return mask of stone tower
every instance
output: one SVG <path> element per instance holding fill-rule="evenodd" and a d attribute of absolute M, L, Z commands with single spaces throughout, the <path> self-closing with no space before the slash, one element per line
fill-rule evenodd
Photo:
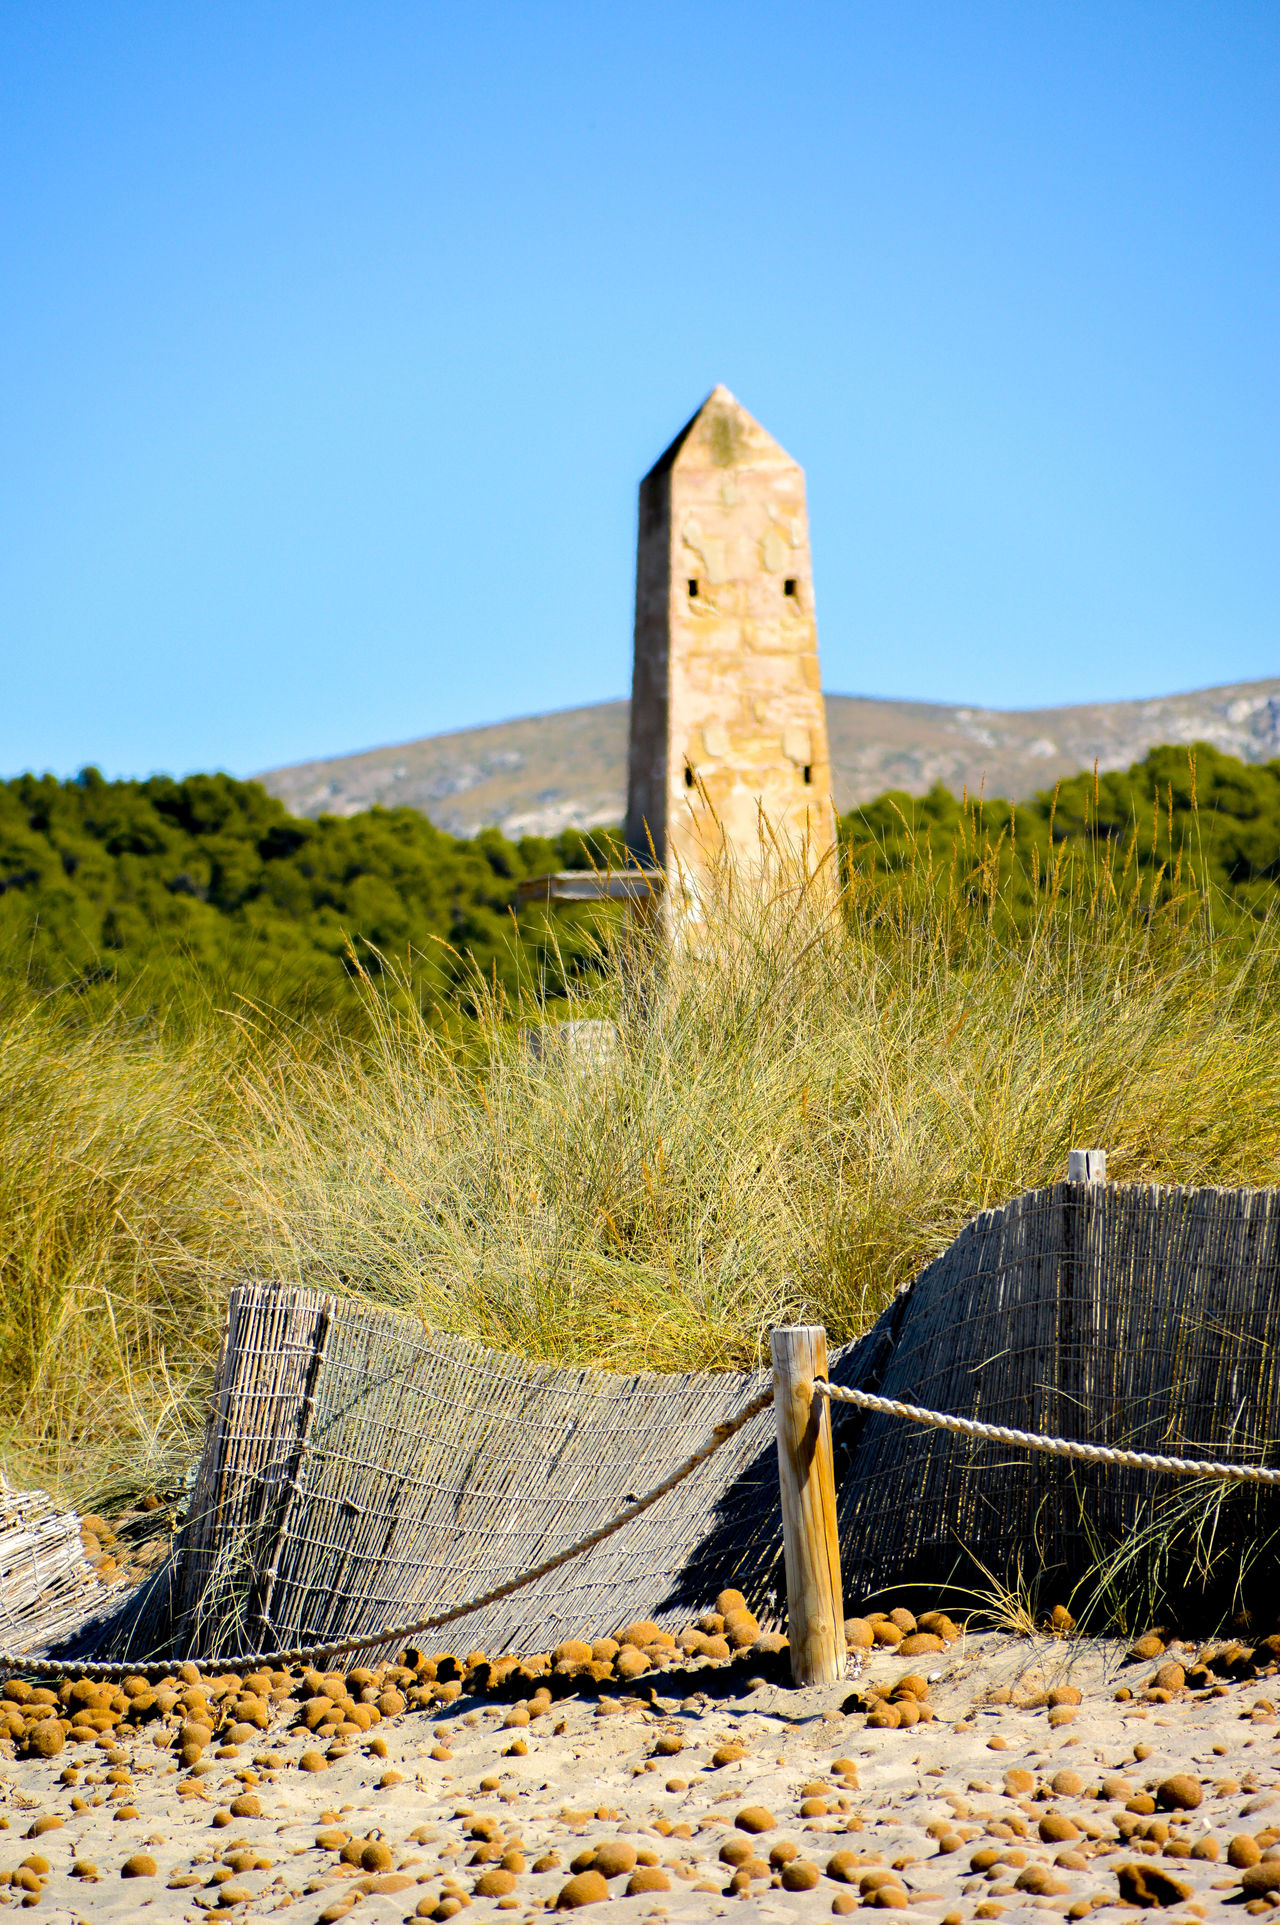
<path fill-rule="evenodd" d="M 641 482 L 626 839 L 635 860 L 664 867 L 675 919 L 693 914 L 727 855 L 739 875 L 791 864 L 813 871 L 833 847 L 834 829 L 826 726 L 819 671 L 803 471 L 722 386 L 718 386 Z"/>

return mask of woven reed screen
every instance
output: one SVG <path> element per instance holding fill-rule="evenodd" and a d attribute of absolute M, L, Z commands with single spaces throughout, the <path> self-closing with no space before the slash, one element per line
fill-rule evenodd
<path fill-rule="evenodd" d="M 883 1318 L 872 1387 L 893 1398 L 1042 1433 L 1143 1450 L 1255 1463 L 1280 1462 L 1280 1192 L 1061 1184 L 978 1216 Z M 972 1577 L 974 1556 L 1000 1577 L 1042 1570 L 1056 1575 L 1058 1597 L 1093 1562 L 1153 1526 L 1159 1534 L 1177 1530 L 1180 1509 L 1204 1503 L 1206 1488 L 1147 1473 L 1086 1465 L 939 1433 L 851 1409 L 838 1429 L 844 1462 L 839 1504 L 846 1579 L 855 1594 L 880 1582 L 936 1582 L 958 1567 Z M 1280 1530 L 1280 1497 L 1259 1487 L 1214 1486 L 1216 1549 L 1225 1556 Z"/>
<path fill-rule="evenodd" d="M 667 1473 L 765 1381 L 762 1375 L 631 1375 L 533 1366 L 368 1305 L 301 1290 L 246 1288 L 233 1293 L 211 1424 L 180 1550 L 178 1602 L 184 1646 L 192 1652 L 341 1637 L 441 1608 L 516 1575 L 586 1533 Z M 699 1558 L 738 1512 L 759 1514 L 770 1500 L 760 1481 L 772 1450 L 772 1414 L 766 1411 L 689 1480 L 626 1530 L 507 1603 L 449 1626 L 449 1645 L 494 1649 L 559 1638 L 665 1599 L 668 1617 L 699 1596 Z"/>
<path fill-rule="evenodd" d="M 14 1489 L 0 1471 L 0 1649 L 22 1650 L 51 1642 L 113 1603 L 110 1586 L 98 1580 L 82 1548 L 79 1519 L 75 1511 L 61 1510 L 44 1491 Z"/>
<path fill-rule="evenodd" d="M 244 1287 L 233 1293 L 209 1428 L 174 1580 L 170 1647 L 188 1654 L 342 1637 L 449 1606 L 527 1568 L 609 1518 L 627 1498 L 659 1480 L 764 1383 L 764 1374 L 630 1376 L 528 1365 L 370 1305 L 303 1290 Z M 866 1336 L 833 1358 L 832 1378 L 935 1408 L 1089 1441 L 1274 1462 L 1280 1423 L 1275 1343 L 1280 1296 L 1279 1193 L 1062 1184 L 982 1214 L 900 1295 Z M 1007 1576 L 1020 1558 L 1070 1579 L 1099 1549 L 1133 1536 L 1168 1481 L 1133 1471 L 1093 1469 L 833 1407 L 847 1609 L 876 1589 L 952 1578 L 971 1556 Z M 624 1532 L 498 1607 L 452 1624 L 440 1639 L 454 1649 L 546 1649 L 564 1635 L 609 1632 L 637 1615 L 683 1623 L 732 1582 L 768 1617 L 784 1595 L 772 1415 L 767 1409 L 681 1487 Z M 1242 1529 L 1280 1521 L 1276 1498 L 1250 1491 L 1227 1496 Z"/>

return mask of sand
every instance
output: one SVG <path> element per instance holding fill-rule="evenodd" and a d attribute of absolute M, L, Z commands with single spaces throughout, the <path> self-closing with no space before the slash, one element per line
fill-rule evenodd
<path fill-rule="evenodd" d="M 622 1920 L 809 1919 L 876 1902 L 825 1871 L 837 1852 L 892 1873 L 893 1905 L 935 1922 L 1084 1915 L 1119 1905 L 1123 1866 L 1165 1874 L 1168 1916 L 1188 1921 L 1270 1903 L 1247 1892 L 1226 1858 L 1232 1838 L 1280 1831 L 1280 1734 L 1267 1678 L 1157 1704 L 1115 1701 L 1118 1685 L 1142 1690 L 1154 1666 L 1124 1664 L 1124 1646 L 1078 1640 L 970 1634 L 925 1661 L 873 1651 L 851 1683 L 804 1690 L 752 1679 L 746 1660 L 643 1680 L 654 1701 L 619 1686 L 561 1700 L 522 1730 L 502 1725 L 512 1698 L 500 1695 L 392 1717 L 314 1774 L 298 1768 L 314 1737 L 288 1728 L 289 1712 L 253 1746 L 204 1759 L 198 1787 L 145 1727 L 122 1743 L 70 1747 L 54 1759 L 0 1759 L 0 1869 L 8 1879 L 33 1852 L 49 1864 L 37 1908 L 52 1920 L 287 1916 L 303 1925 L 336 1918 L 350 1900 L 355 1925 L 426 1916 L 451 1889 L 469 1897 L 468 1919 L 529 1918 L 555 1906 L 580 1852 L 619 1840 L 664 1871 L 671 1889 L 626 1896 L 627 1872 L 607 1879 L 609 1913 Z M 855 1691 L 927 1668 L 935 1721 L 882 1731 L 842 1707 Z M 784 1840 L 819 1873 L 812 1890 L 789 1890 L 761 1875 L 740 1897 L 719 1854 L 729 1839 L 747 1840 L 762 1868 Z M 1127 1811 L 1124 1787 L 1101 1782 L 1122 1776 L 1138 1802 L 1173 1773 L 1191 1774 L 1204 1791 L 1198 1809 L 1154 1814 L 1156 1838 L 1123 1841 L 1115 1825 L 1150 1827 L 1153 1817 Z M 517 1838 L 523 1863 L 509 1896 L 478 1896 L 483 1833 L 493 1865 Z M 993 1691 L 1031 1699 L 1064 1682 L 1083 1698 L 1071 1721 L 1051 1724 L 1049 1710 L 989 1702 Z M 342 1863 L 333 1832 L 383 1841 L 392 1870 L 379 1876 Z M 749 1834 L 734 1825 L 746 1806 L 762 1807 L 775 1825 Z M 1069 1818 L 1079 1838 L 1044 1841 L 1041 1822 Z M 261 1816 L 229 1817 L 231 1800 L 247 1793 L 261 1801 Z M 155 1860 L 155 1875 L 122 1877 L 124 1862 L 139 1853 Z M 1054 1793 L 1052 1778 L 1070 1769 L 1084 1781 L 1080 1793 Z M 1011 1769 L 1031 1773 L 1031 1792 L 1005 1791 Z M 746 1754 L 716 1769 L 712 1754 L 734 1741 Z M 8 1884 L 0 1903 L 24 1904 L 22 1887 Z M 832 1768 L 853 1760 L 857 1782 Z M 50 1815 L 62 1825 L 31 1834 Z"/>

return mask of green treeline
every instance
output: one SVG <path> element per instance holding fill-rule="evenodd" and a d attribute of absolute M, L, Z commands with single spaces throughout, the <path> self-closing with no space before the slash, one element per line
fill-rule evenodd
<path fill-rule="evenodd" d="M 555 993 L 566 977 L 590 966 L 589 913 L 556 914 L 552 930 L 544 906 L 513 907 L 519 880 L 555 868 L 591 866 L 604 839 L 574 832 L 512 843 L 493 830 L 468 840 L 448 836 L 412 809 L 374 809 L 345 818 L 296 819 L 259 784 L 220 775 L 109 782 L 91 768 L 71 781 L 25 775 L 0 785 L 0 976 L 36 988 L 91 992 L 99 983 L 134 991 L 140 1001 L 181 999 L 194 985 L 247 996 L 286 1010 L 353 1017 L 359 1007 L 355 976 L 394 974 L 423 1006 L 465 998 L 478 970 L 510 994 L 531 986 Z"/>
<path fill-rule="evenodd" d="M 520 879 L 555 868 L 589 867 L 617 845 L 610 831 L 509 841 L 492 829 L 468 840 L 448 836 L 415 811 L 373 809 L 347 818 L 295 819 L 258 784 L 216 775 L 110 783 L 90 768 L 71 781 L 25 775 L 0 785 L 0 981 L 91 996 L 99 984 L 134 991 L 144 1005 L 185 995 L 194 986 L 353 1021 L 360 1004 L 355 978 L 392 972 L 424 1007 L 465 1002 L 479 972 L 512 996 L 522 987 L 553 993 L 593 966 L 593 910 L 515 906 Z M 1135 901 L 1208 892 L 1218 927 L 1257 918 L 1276 902 L 1280 876 L 1280 762 L 1253 767 L 1203 746 L 1157 749 L 1125 773 L 1078 776 L 1024 803 L 956 797 L 940 787 L 921 799 L 891 793 L 843 818 L 844 860 L 853 873 L 933 878 L 930 885 L 986 894 L 1018 922 L 1061 872 L 1063 851 L 1105 857 L 1076 871 Z"/>
<path fill-rule="evenodd" d="M 939 785 L 921 799 L 891 792 L 843 818 L 844 847 L 856 867 L 879 875 L 930 876 L 934 885 L 997 902 L 1014 923 L 1022 921 L 1067 872 L 1062 856 L 1086 858 L 1070 865 L 1072 890 L 1101 891 L 1139 906 L 1182 898 L 1207 900 L 1215 928 L 1239 927 L 1280 905 L 1280 762 L 1250 766 L 1205 744 L 1158 747 L 1125 772 L 1080 774 L 1024 802 L 955 796 Z"/>

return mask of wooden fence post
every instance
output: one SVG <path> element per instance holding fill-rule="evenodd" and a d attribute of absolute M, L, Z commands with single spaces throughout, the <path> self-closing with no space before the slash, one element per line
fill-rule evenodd
<path fill-rule="evenodd" d="M 1106 1178 L 1107 1153 L 1105 1149 L 1071 1149 L 1068 1153 L 1067 1180 L 1089 1183 L 1104 1183 Z"/>
<path fill-rule="evenodd" d="M 812 1395 L 813 1379 L 827 1376 L 826 1332 L 820 1325 L 776 1328 L 771 1335 L 775 1409 L 789 1618 L 788 1629 L 793 1682 L 798 1685 L 833 1682 L 845 1676 L 845 1647 L 829 1399 Z"/>

